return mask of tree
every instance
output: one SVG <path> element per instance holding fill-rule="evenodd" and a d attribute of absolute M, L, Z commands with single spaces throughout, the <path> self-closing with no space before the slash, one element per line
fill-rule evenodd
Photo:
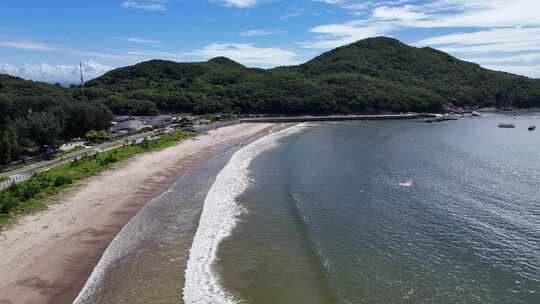
<path fill-rule="evenodd" d="M 54 146 L 58 144 L 59 135 L 62 131 L 62 129 L 58 118 L 51 113 L 47 112 L 37 113 L 30 113 L 26 119 L 27 123 L 27 133 L 29 138 L 37 145 L 41 147 L 48 146 Z"/>
<path fill-rule="evenodd" d="M 17 140 L 17 135 L 15 130 L 12 126 L 8 126 L 0 130 L 0 164 L 8 163 L 14 160 L 19 156 L 20 152 L 19 146 Z"/>

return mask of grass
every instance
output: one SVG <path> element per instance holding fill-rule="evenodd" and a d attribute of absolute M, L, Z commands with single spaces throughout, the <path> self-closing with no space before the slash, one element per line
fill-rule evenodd
<path fill-rule="evenodd" d="M 0 191 L 0 230 L 17 218 L 22 215 L 46 209 L 48 200 L 52 196 L 61 192 L 72 186 L 76 182 L 99 173 L 112 167 L 115 163 L 129 158 L 135 155 L 151 151 L 155 151 L 176 145 L 180 141 L 186 138 L 196 135 L 190 132 L 179 131 L 174 134 L 166 135 L 155 141 L 145 141 L 139 145 L 125 146 L 84 158 L 72 161 L 71 163 L 61 165 L 54 167 L 49 170 L 35 174 L 30 180 L 18 183 L 5 190 Z"/>
<path fill-rule="evenodd" d="M 8 178 L 10 177 L 5 176 L 0 176 L 0 183 L 5 181 L 10 179 Z"/>

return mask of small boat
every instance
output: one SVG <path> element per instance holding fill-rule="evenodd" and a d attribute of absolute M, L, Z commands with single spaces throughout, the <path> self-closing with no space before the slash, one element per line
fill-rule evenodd
<path fill-rule="evenodd" d="M 515 128 L 515 125 L 511 123 L 501 123 L 497 126 L 500 128 Z"/>
<path fill-rule="evenodd" d="M 534 131 L 536 128 L 536 126 L 534 125 L 532 125 L 528 127 L 529 132 L 530 131 Z"/>
<path fill-rule="evenodd" d="M 412 186 L 413 182 L 412 180 L 409 180 L 405 182 L 401 182 L 400 181 L 399 186 L 404 187 L 408 187 Z"/>

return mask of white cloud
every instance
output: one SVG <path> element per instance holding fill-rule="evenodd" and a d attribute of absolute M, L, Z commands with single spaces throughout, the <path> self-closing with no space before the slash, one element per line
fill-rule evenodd
<path fill-rule="evenodd" d="M 222 43 L 224 44 L 211 44 L 200 50 L 188 54 L 198 56 L 208 59 L 215 57 L 223 56 L 249 66 L 266 67 L 271 67 L 283 65 L 290 65 L 298 63 L 298 55 L 294 52 L 280 48 L 268 48 L 256 47 L 250 44 Z"/>
<path fill-rule="evenodd" d="M 437 36 L 418 41 L 416 44 L 420 46 L 433 46 L 443 50 L 455 53 L 483 53 L 506 52 L 516 52 L 540 50 L 540 27 L 526 28 L 521 28 L 496 28 L 488 30 L 465 33 L 459 33 Z"/>
<path fill-rule="evenodd" d="M 341 4 L 345 2 L 344 0 L 316 0 L 314 1 L 323 2 L 327 4 Z"/>
<path fill-rule="evenodd" d="M 540 77 L 540 27 L 535 27 L 531 28 L 496 28 L 488 30 L 465 33 L 458 33 L 427 38 L 415 43 L 420 46 L 431 46 L 456 55 L 461 58 L 478 63 L 483 66 L 490 69 L 509 72 L 534 77 Z"/>
<path fill-rule="evenodd" d="M 307 48 L 322 49 L 336 48 L 337 47 L 370 37 L 383 35 L 392 30 L 394 26 L 390 24 L 383 24 L 377 23 L 371 24 L 367 24 L 363 21 L 354 21 L 349 23 L 339 24 L 331 24 L 318 26 L 310 29 L 310 32 L 318 34 L 315 40 L 304 42 L 300 44 Z"/>
<path fill-rule="evenodd" d="M 415 1 L 413 0 L 365 0 L 361 1 L 355 0 L 315 0 L 313 1 L 323 2 L 330 5 L 336 5 L 342 8 L 358 13 L 365 11 L 370 10 L 376 7 L 393 6 L 397 6 L 402 4 L 406 4 Z"/>
<path fill-rule="evenodd" d="M 129 38 L 124 38 L 123 40 L 134 43 L 149 44 L 161 44 L 162 42 L 161 40 L 157 40 L 149 39 L 135 37 L 131 37 Z"/>
<path fill-rule="evenodd" d="M 141 60 L 151 59 L 155 59 L 160 58 L 158 59 L 175 60 L 184 60 L 184 56 L 180 53 L 164 51 L 144 50 L 130 50 L 122 52 L 122 53 L 128 56 L 132 56 L 140 61 Z"/>
<path fill-rule="evenodd" d="M 533 78 L 540 78 L 540 63 L 535 65 L 517 65 L 509 64 L 505 65 L 501 64 L 482 64 L 483 67 L 493 70 L 498 71 L 502 71 L 520 75 L 526 75 Z"/>
<path fill-rule="evenodd" d="M 498 57 L 487 57 L 489 58 L 481 57 L 471 58 L 472 61 L 476 62 L 480 62 L 486 64 L 519 64 L 526 65 L 531 64 L 540 65 L 540 52 L 534 53 L 519 55 L 515 55 Z"/>
<path fill-rule="evenodd" d="M 0 47 L 4 47 L 22 49 L 29 50 L 50 51 L 55 49 L 55 47 L 45 44 L 30 41 L 24 40 L 3 40 L 5 41 L 0 41 Z"/>
<path fill-rule="evenodd" d="M 27 40 L 0 40 L 0 47 L 14 48 L 35 51 L 52 51 L 67 54 L 78 56 L 87 57 L 99 58 L 104 59 L 129 59 L 124 54 L 100 52 L 83 50 L 58 46 L 53 46 L 46 44 L 38 42 Z"/>
<path fill-rule="evenodd" d="M 158 3 L 154 3 L 150 1 L 143 1 L 145 2 L 128 0 L 123 2 L 121 6 L 124 8 L 130 8 L 149 11 L 166 11 L 166 7 L 162 4 Z"/>
<path fill-rule="evenodd" d="M 250 30 L 244 31 L 240 33 L 240 36 L 247 37 L 266 36 L 267 36 L 279 33 L 279 31 L 267 30 L 262 29 L 259 29 L 255 30 Z"/>
<path fill-rule="evenodd" d="M 523 75 L 527 75 L 531 77 L 540 78 L 540 52 L 533 52 L 533 53 L 514 55 L 493 56 L 477 57 L 479 56 L 466 58 L 469 61 L 475 62 L 486 68 L 499 71 L 503 71 Z"/>
<path fill-rule="evenodd" d="M 497 27 L 522 26 L 536 26 L 540 25 L 540 18 L 538 13 L 540 10 L 540 1 L 534 0 L 514 0 L 510 1 L 506 0 L 445 0 L 441 1 L 433 1 L 427 5 L 415 7 L 419 10 L 423 10 L 429 13 L 431 19 L 424 22 L 414 23 L 413 25 L 419 27 Z"/>
<path fill-rule="evenodd" d="M 355 2 L 354 1 L 324 1 L 328 3 L 335 3 L 344 8 L 354 11 L 358 10 L 371 9 L 370 13 L 366 18 L 349 21 L 339 24 L 322 25 L 312 28 L 312 32 L 318 33 L 318 29 L 331 26 L 335 27 L 339 26 L 349 28 L 346 32 L 361 32 L 363 27 L 366 32 L 371 32 L 376 28 L 381 30 L 374 31 L 379 34 L 403 28 L 453 28 L 474 27 L 483 29 L 515 27 L 536 27 L 540 26 L 540 1 L 536 0 L 437 0 L 432 0 L 426 3 L 417 5 L 407 4 L 412 2 L 408 0 Z M 336 35 L 326 36 L 330 38 Z"/>
<path fill-rule="evenodd" d="M 287 13 L 289 14 L 285 14 L 280 17 L 281 20 L 286 19 L 299 17 L 302 15 L 299 13 Z"/>
<path fill-rule="evenodd" d="M 260 1 L 256 0 L 223 0 L 222 2 L 227 6 L 241 8 L 246 8 L 254 6 Z"/>
<path fill-rule="evenodd" d="M 513 28 L 498 28 L 482 31 L 478 31 L 466 33 L 456 33 L 447 35 L 437 36 L 421 40 L 416 44 L 423 45 L 467 45 L 501 43 L 513 43 L 525 40 L 540 40 L 540 27 L 530 28 L 523 28 L 515 27 Z"/>
<path fill-rule="evenodd" d="M 416 11 L 411 5 L 406 5 L 401 7 L 391 7 L 383 6 L 375 8 L 372 13 L 373 17 L 377 19 L 385 20 L 389 20 L 410 21 L 419 20 L 427 18 L 427 16 L 425 13 Z"/>
<path fill-rule="evenodd" d="M 29 64 L 25 64 L 21 66 L 15 66 L 5 63 L 0 63 L 0 73 L 8 74 L 21 77 L 27 79 L 51 82 L 75 82 L 79 80 L 80 74 L 79 65 L 53 65 L 45 63 L 33 65 Z M 90 60 L 83 63 L 84 74 L 86 80 L 92 79 L 99 76 L 112 69 L 112 67 L 95 62 Z"/>

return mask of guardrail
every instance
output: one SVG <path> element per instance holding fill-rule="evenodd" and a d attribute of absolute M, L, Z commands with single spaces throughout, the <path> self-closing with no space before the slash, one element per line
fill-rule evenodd
<path fill-rule="evenodd" d="M 14 184 L 17 183 L 31 179 L 33 174 L 31 173 L 21 173 L 23 174 L 19 174 L 9 177 L 9 179 L 0 183 L 0 190 L 2 190 L 6 189 L 10 187 Z"/>

